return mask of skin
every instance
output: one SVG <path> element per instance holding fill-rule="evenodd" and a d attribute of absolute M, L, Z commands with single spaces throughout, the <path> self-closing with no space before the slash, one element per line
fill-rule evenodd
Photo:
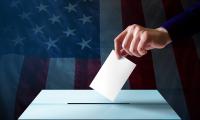
<path fill-rule="evenodd" d="M 168 45 L 168 44 L 172 42 L 168 33 L 165 29 L 160 27 L 161 28 L 154 29 L 146 28 L 136 24 L 135 24 L 128 26 L 125 30 L 118 35 L 114 40 L 115 51 L 118 57 L 119 58 L 123 56 L 129 55 L 132 56 L 141 57 L 147 54 L 148 50 L 157 49 L 161 49 Z"/>

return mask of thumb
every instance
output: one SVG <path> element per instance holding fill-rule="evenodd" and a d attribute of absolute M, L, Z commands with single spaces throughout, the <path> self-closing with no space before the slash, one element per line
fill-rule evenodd
<path fill-rule="evenodd" d="M 120 50 L 121 56 L 127 57 L 126 56 L 128 55 L 126 51 L 123 49 Z"/>
<path fill-rule="evenodd" d="M 149 50 L 155 49 L 150 45 L 146 45 L 144 48 L 146 51 Z"/>
<path fill-rule="evenodd" d="M 140 39 L 139 44 L 138 42 L 137 50 L 140 55 L 145 55 L 147 52 L 147 50 L 145 46 L 147 46 L 147 42 L 146 39 Z"/>

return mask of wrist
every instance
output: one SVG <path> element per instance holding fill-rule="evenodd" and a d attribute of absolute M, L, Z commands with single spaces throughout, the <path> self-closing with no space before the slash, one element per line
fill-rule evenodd
<path fill-rule="evenodd" d="M 169 35 L 167 30 L 165 28 L 161 27 L 155 29 L 162 33 L 165 41 L 166 41 L 166 45 L 172 42 L 172 41 Z"/>

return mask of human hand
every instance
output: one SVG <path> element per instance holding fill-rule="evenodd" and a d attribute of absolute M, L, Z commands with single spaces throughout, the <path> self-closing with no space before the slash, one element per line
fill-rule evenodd
<path fill-rule="evenodd" d="M 164 47 L 170 43 L 171 43 L 171 40 L 168 33 L 165 29 L 160 27 L 160 28 L 155 29 L 145 28 L 136 24 L 129 26 L 115 38 L 114 42 L 115 46 L 115 50 L 118 57 L 119 58 L 122 56 L 126 55 L 137 56 L 135 57 L 140 57 L 146 54 L 148 50 L 155 49 L 155 48 L 160 49 L 164 48 Z"/>

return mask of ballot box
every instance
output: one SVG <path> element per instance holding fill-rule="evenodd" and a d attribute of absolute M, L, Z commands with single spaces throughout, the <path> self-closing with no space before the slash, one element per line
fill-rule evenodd
<path fill-rule="evenodd" d="M 66 120 L 71 119 L 152 119 L 179 120 L 180 118 L 176 113 L 170 106 L 157 90 L 122 90 L 119 94 L 114 102 L 108 100 L 93 90 L 42 90 L 39 94 L 28 107 L 19 118 L 19 120 L 26 120 L 43 119 L 47 120 L 58 119 L 62 119 Z"/>

